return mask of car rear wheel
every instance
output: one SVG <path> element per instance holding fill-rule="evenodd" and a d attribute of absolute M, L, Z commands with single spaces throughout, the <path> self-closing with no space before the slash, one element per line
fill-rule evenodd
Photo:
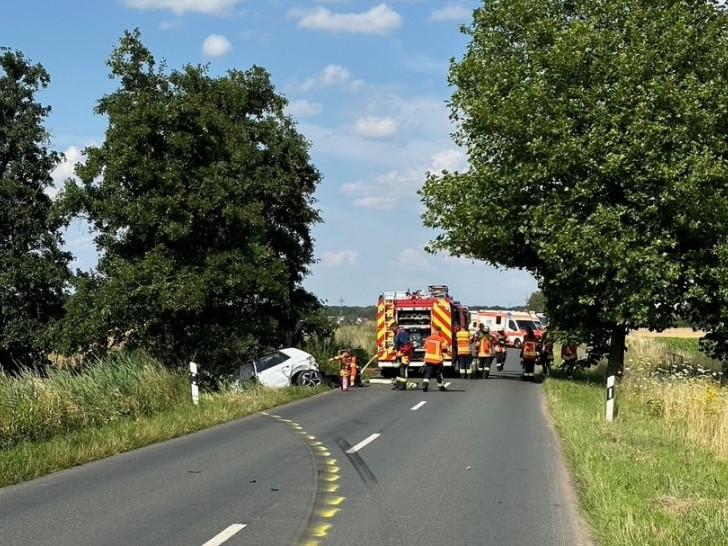
<path fill-rule="evenodd" d="M 323 380 L 322 376 L 319 371 L 313 370 L 302 371 L 297 377 L 296 380 L 296 384 L 300 386 L 305 386 L 312 387 L 317 386 L 322 384 Z"/>

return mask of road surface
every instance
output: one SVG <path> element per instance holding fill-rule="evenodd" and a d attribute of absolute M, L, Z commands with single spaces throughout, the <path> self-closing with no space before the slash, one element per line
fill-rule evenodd
<path fill-rule="evenodd" d="M 0 543 L 4 546 L 152 545 L 156 546 L 327 545 L 399 545 L 576 546 L 589 544 L 577 512 L 554 435 L 547 422 L 541 385 L 521 381 L 516 351 L 511 351 L 504 372 L 494 372 L 488 380 L 451 379 L 447 392 L 393 391 L 387 384 L 374 384 L 344 393 L 337 390 L 201 432 L 0 490 Z"/>

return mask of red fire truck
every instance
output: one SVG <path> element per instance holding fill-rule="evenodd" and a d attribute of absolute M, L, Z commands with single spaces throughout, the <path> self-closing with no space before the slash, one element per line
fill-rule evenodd
<path fill-rule="evenodd" d="M 421 367 L 424 362 L 424 340 L 432 333 L 435 326 L 439 326 L 443 335 L 452 348 L 456 330 L 460 328 L 468 328 L 469 314 L 467 307 L 452 298 L 446 285 L 430 285 L 427 290 L 385 292 L 379 296 L 378 302 L 376 331 L 377 335 L 378 364 L 383 377 L 395 377 L 399 365 L 393 346 L 394 335 L 390 326 L 395 322 L 410 333 L 410 339 L 415 347 L 414 357 L 410 364 L 410 368 Z M 446 371 L 453 370 L 453 361 L 449 359 L 443 363 Z"/>

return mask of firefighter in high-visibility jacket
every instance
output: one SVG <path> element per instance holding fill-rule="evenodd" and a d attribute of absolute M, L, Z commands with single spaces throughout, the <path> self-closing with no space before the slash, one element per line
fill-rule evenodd
<path fill-rule="evenodd" d="M 576 368 L 576 364 L 578 355 L 577 344 L 573 339 L 569 339 L 562 345 L 561 352 L 562 366 L 566 371 L 569 378 L 573 377 Z"/>
<path fill-rule="evenodd" d="M 525 380 L 534 380 L 534 368 L 540 352 L 539 341 L 535 335 L 531 327 L 527 327 L 526 332 L 522 341 L 520 355 L 523 368 L 523 372 L 521 378 Z"/>
<path fill-rule="evenodd" d="M 348 391 L 349 387 L 355 385 L 357 374 L 357 365 L 356 356 L 349 350 L 346 349 L 339 352 L 337 356 L 330 359 L 332 361 L 339 361 L 340 367 L 341 389 L 343 391 Z"/>
<path fill-rule="evenodd" d="M 468 377 L 468 373 L 471 365 L 470 346 L 473 337 L 466 326 L 460 328 L 456 333 L 456 341 L 458 365 L 460 377 L 464 379 Z"/>
<path fill-rule="evenodd" d="M 495 350 L 496 358 L 495 358 L 498 371 L 503 371 L 505 362 L 507 357 L 507 337 L 503 328 L 500 328 L 496 333 L 496 343 Z"/>
<path fill-rule="evenodd" d="M 423 391 L 427 393 L 429 386 L 430 380 L 434 373 L 436 377 L 439 390 L 444 391 L 445 387 L 443 381 L 443 363 L 445 355 L 449 352 L 449 344 L 442 334 L 440 327 L 435 326 L 434 331 L 424 342 L 425 354 L 424 360 L 425 362 L 425 372 L 423 382 Z"/>
<path fill-rule="evenodd" d="M 396 358 L 399 363 L 399 367 L 398 374 L 395 380 L 395 390 L 406 390 L 408 377 L 408 366 L 414 354 L 414 347 L 410 339 L 409 333 L 395 322 L 390 326 L 394 334 L 394 338 L 393 342 Z"/>
<path fill-rule="evenodd" d="M 554 359 L 554 343 L 546 332 L 544 332 L 540 341 L 540 349 L 539 362 L 542 366 L 544 375 L 550 375 L 551 370 Z"/>
<path fill-rule="evenodd" d="M 478 344 L 478 353 L 477 374 L 475 377 L 481 376 L 484 378 L 489 378 L 490 368 L 495 355 L 495 347 L 496 341 L 490 333 L 490 327 L 485 325 L 483 334 L 480 338 Z"/>

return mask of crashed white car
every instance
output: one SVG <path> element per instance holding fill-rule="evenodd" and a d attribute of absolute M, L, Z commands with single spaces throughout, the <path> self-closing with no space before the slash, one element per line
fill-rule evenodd
<path fill-rule="evenodd" d="M 283 348 L 255 359 L 240 367 L 239 374 L 239 380 L 243 381 L 253 379 L 263 385 L 276 388 L 293 385 L 308 386 L 317 386 L 322 384 L 323 376 L 315 359 L 311 354 L 296 348 Z"/>

